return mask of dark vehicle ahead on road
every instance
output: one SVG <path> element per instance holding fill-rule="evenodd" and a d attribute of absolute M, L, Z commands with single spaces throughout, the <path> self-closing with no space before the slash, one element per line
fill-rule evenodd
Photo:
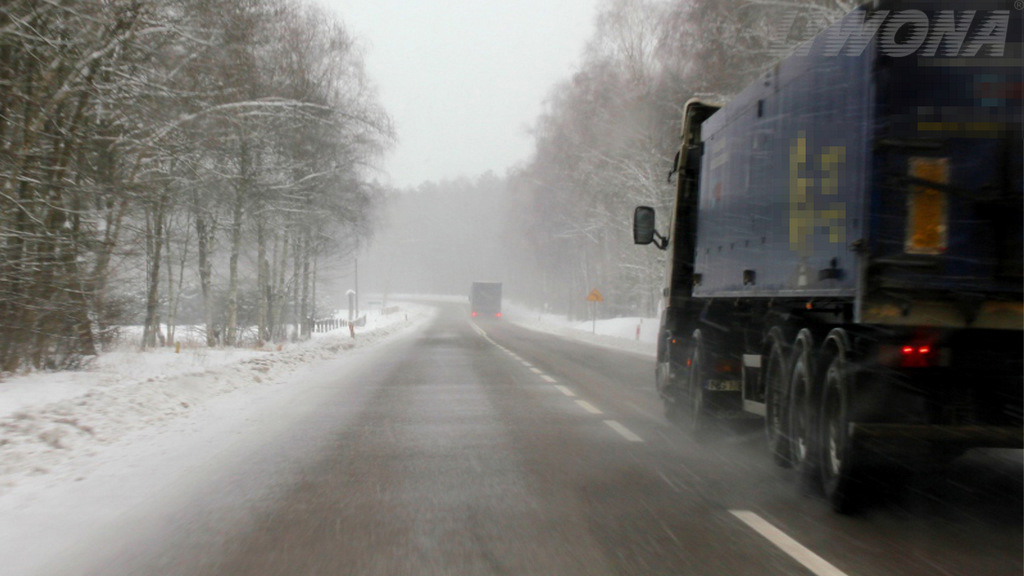
<path fill-rule="evenodd" d="M 474 318 L 501 318 L 502 290 L 502 283 L 498 282 L 473 282 L 470 295 L 470 304 L 471 316 Z"/>
<path fill-rule="evenodd" d="M 653 208 L 637 207 L 634 220 L 635 242 L 669 250 L 655 379 L 669 416 L 700 432 L 716 419 L 748 415 L 764 417 L 769 447 L 778 464 L 794 466 L 805 480 L 822 487 L 838 511 L 859 505 L 870 471 L 899 462 L 950 460 L 970 447 L 1022 447 L 1023 306 L 1022 301 L 1022 87 L 1021 13 L 1005 1 L 878 1 L 859 8 L 803 46 L 724 106 L 695 99 L 685 105 L 675 205 L 666 237 L 656 232 Z"/>

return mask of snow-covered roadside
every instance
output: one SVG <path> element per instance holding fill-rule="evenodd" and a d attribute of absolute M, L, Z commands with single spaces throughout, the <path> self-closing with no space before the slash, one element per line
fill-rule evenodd
<path fill-rule="evenodd" d="M 503 303 L 503 320 L 511 322 L 528 329 L 618 350 L 625 350 L 653 357 L 656 353 L 656 342 L 659 322 L 657 318 L 628 317 L 596 320 L 596 327 L 593 321 L 570 321 L 563 316 L 539 312 L 512 302 Z"/>
<path fill-rule="evenodd" d="M 351 339 L 346 329 L 318 335 L 310 341 L 264 350 L 229 349 L 215 350 L 199 348 L 176 354 L 171 349 L 146 352 L 117 352 L 104 355 L 89 369 L 75 372 L 37 373 L 13 377 L 0 383 L 0 495 L 31 476 L 75 474 L 73 461 L 94 455 L 97 451 L 140 430 L 148 429 L 198 410 L 211 399 L 237 391 L 264 387 L 318 360 L 333 358 L 353 348 L 369 345 L 429 320 L 436 310 L 420 304 L 403 304 L 400 311 L 389 315 L 369 314 L 366 327 L 357 329 L 357 338 Z"/>

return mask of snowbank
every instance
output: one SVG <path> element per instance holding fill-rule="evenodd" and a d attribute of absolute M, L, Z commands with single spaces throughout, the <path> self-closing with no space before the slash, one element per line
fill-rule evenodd
<path fill-rule="evenodd" d="M 517 304 L 506 301 L 503 305 L 503 319 L 526 328 L 618 350 L 624 350 L 655 357 L 659 320 L 655 318 L 625 317 L 592 321 L 571 321 L 560 315 L 542 313 Z"/>
<path fill-rule="evenodd" d="M 92 455 L 101 445 L 113 443 L 129 434 L 186 414 L 211 399 L 238 390 L 274 382 L 316 360 L 334 357 L 350 349 L 376 343 L 397 332 L 426 321 L 433 315 L 435 309 L 417 304 L 403 304 L 400 311 L 385 316 L 377 312 L 369 313 L 366 327 L 357 329 L 357 337 L 353 340 L 346 329 L 316 335 L 308 341 L 263 349 L 210 349 L 203 347 L 187 348 L 177 355 L 173 349 L 122 351 L 104 354 L 85 370 L 73 372 L 42 372 L 12 377 L 0 383 L 0 492 L 7 490 L 27 475 L 46 474 L 75 457 Z"/>

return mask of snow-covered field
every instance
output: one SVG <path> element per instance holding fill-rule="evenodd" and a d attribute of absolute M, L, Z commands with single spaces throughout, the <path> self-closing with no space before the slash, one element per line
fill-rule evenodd
<path fill-rule="evenodd" d="M 359 328 L 353 340 L 346 329 L 316 335 L 309 341 L 261 349 L 185 347 L 178 354 L 171 347 L 142 352 L 132 347 L 104 354 L 84 370 L 63 372 L 40 372 L 10 377 L 0 382 L 0 495 L 33 477 L 75 475 L 74 461 L 87 458 L 140 430 L 152 428 L 202 409 L 204 403 L 230 393 L 268 386 L 310 363 L 338 356 L 353 348 L 372 344 L 429 319 L 435 310 L 420 304 L 401 304 L 400 311 L 385 316 L 377 312 L 369 313 L 366 326 Z"/>

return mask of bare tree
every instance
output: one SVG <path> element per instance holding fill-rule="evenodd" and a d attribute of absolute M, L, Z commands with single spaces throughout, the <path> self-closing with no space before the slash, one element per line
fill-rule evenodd
<path fill-rule="evenodd" d="M 286 287 L 312 282 L 286 272 L 288 258 L 314 259 L 313 242 L 333 226 L 351 226 L 357 234 L 372 205 L 359 199 L 368 166 L 393 139 L 390 122 L 362 74 L 361 55 L 340 24 L 315 9 L 280 0 L 10 0 L 0 8 L 0 278 L 0 370 L 15 370 L 26 362 L 38 367 L 68 366 L 97 351 L 97 337 L 110 324 L 125 320 L 113 315 L 123 302 L 143 300 L 144 346 L 155 345 L 162 312 L 173 325 L 187 281 L 197 282 L 210 346 L 217 342 L 218 326 L 225 325 L 224 340 L 234 343 L 241 327 L 240 310 L 256 308 L 259 339 L 269 338 L 272 324 L 280 327 Z M 214 273 L 224 257 L 221 247 L 227 247 L 227 285 Z M 178 249 L 177 288 L 172 278 L 171 251 Z M 256 258 L 255 290 L 244 264 Z M 194 257 L 185 247 L 192 232 L 197 240 Z M 186 264 L 195 265 L 195 281 L 184 273 Z M 249 233 L 255 234 L 255 256 L 248 249 Z M 269 257 L 269 246 L 281 246 L 276 258 Z"/>
<path fill-rule="evenodd" d="M 521 247 L 517 263 L 524 277 L 540 277 L 542 287 L 531 291 L 538 304 L 555 307 L 574 317 L 583 314 L 583 295 L 599 285 L 606 298 L 605 312 L 612 314 L 641 312 L 651 316 L 659 300 L 662 253 L 633 250 L 629 238 L 629 216 L 634 206 L 644 204 L 667 209 L 675 190 L 667 180 L 678 144 L 680 112 L 684 101 L 697 93 L 714 93 L 726 97 L 746 85 L 783 53 L 847 10 L 846 0 L 607 0 L 603 5 L 583 63 L 571 79 L 556 86 L 534 128 L 535 157 L 513 174 L 510 186 L 517 212 L 508 242 Z"/>

